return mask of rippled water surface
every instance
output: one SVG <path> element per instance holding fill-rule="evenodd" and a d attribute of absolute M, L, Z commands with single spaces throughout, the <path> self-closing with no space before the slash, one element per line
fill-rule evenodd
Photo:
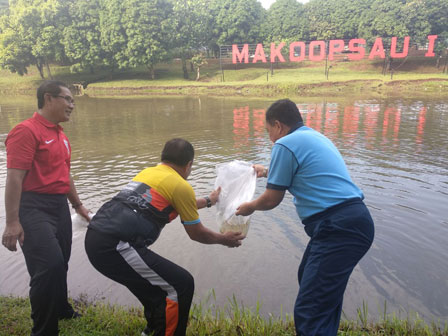
<path fill-rule="evenodd" d="M 448 312 L 448 100 L 425 101 L 408 99 L 384 100 L 320 100 L 297 101 L 307 125 L 324 133 L 340 148 L 353 178 L 363 190 L 376 225 L 376 237 L 371 249 L 354 271 L 345 294 L 344 312 L 352 318 L 363 302 L 368 302 L 369 312 L 373 317 L 386 300 L 388 311 L 416 311 L 427 319 L 447 319 Z M 114 195 L 141 169 L 158 163 L 161 149 L 167 139 L 181 137 L 191 140 L 196 150 L 193 172 L 189 180 L 198 196 L 209 194 L 214 184 L 216 164 L 237 159 L 268 165 L 271 145 L 264 129 L 264 111 L 272 101 L 198 97 L 100 98 L 78 97 L 71 121 L 63 125 L 72 145 L 72 171 L 82 200 L 93 212 Z M 178 219 L 167 226 L 153 247 L 155 251 L 188 269 L 196 278 L 196 302 L 206 300 L 211 290 L 215 291 L 217 304 L 224 306 L 233 294 L 248 307 L 261 301 L 263 313 L 291 313 L 297 290 L 297 269 L 308 239 L 295 212 L 291 197 L 287 197 L 275 210 L 254 213 L 248 235 L 241 248 L 235 249 L 200 244 L 190 240 Z M 93 269 L 86 257 L 83 245 L 84 229 L 75 227 L 69 274 L 69 294 L 75 298 L 81 294 L 115 303 L 134 305 L 139 303 L 125 288 L 110 281 Z M 6 171 L 6 157 L 4 141 L 9 130 L 17 123 L 31 116 L 36 106 L 34 99 L 29 97 L 0 97 L 0 231 L 4 226 L 4 190 Z M 27 295 L 29 279 L 21 252 L 12 253 L 1 247 L 0 252 L 0 294 Z M 205 225 L 216 230 L 215 213 L 213 208 L 199 211 Z M 258 179 L 257 194 L 263 192 L 266 180 Z"/>

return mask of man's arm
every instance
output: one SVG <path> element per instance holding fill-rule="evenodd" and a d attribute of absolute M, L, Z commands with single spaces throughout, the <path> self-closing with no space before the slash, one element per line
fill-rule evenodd
<path fill-rule="evenodd" d="M 266 189 L 264 193 L 258 198 L 252 201 L 241 204 L 236 211 L 236 215 L 241 215 L 246 216 L 251 215 L 254 211 L 259 210 L 269 210 L 274 208 L 280 204 L 283 199 L 285 194 L 285 190 Z"/>
<path fill-rule="evenodd" d="M 5 191 L 5 193 L 6 226 L 2 238 L 2 242 L 5 247 L 11 251 L 17 251 L 17 241 L 23 246 L 24 234 L 22 226 L 19 219 L 19 211 L 23 180 L 28 170 L 14 169 L 7 168 L 7 173 Z"/>
<path fill-rule="evenodd" d="M 216 190 L 212 191 L 208 197 L 210 199 L 211 205 L 211 206 L 215 205 L 218 200 L 220 192 L 221 192 L 221 187 L 218 187 Z M 197 198 L 196 201 L 197 209 L 205 208 L 206 207 L 208 202 L 206 198 Z"/>
<path fill-rule="evenodd" d="M 207 228 L 200 222 L 198 224 L 184 225 L 185 230 L 191 239 L 204 244 L 219 244 L 224 245 L 230 247 L 237 247 L 241 245 L 241 240 L 246 237 L 240 233 L 230 232 L 223 234 L 213 231 Z"/>
<path fill-rule="evenodd" d="M 83 217 L 89 222 L 90 222 L 89 214 L 89 210 L 85 208 L 80 200 L 72 177 L 70 173 L 70 190 L 67 196 L 70 202 L 77 213 Z"/>

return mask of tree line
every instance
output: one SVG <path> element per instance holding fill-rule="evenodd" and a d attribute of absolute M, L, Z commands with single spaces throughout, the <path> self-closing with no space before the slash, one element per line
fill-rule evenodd
<path fill-rule="evenodd" d="M 261 43 L 340 39 L 360 37 L 372 42 L 376 37 L 411 36 L 414 42 L 423 43 L 428 35 L 439 35 L 439 50 L 446 48 L 448 41 L 448 0 L 311 0 L 305 4 L 292 0 L 278 0 L 267 10 L 256 0 L 8 0 L 0 0 L 0 67 L 21 75 L 25 74 L 30 66 L 36 66 L 42 78 L 51 76 L 50 63 L 70 64 L 72 72 L 91 71 L 105 67 L 111 71 L 146 66 L 150 78 L 155 78 L 155 65 L 177 58 L 181 58 L 184 77 L 188 78 L 187 60 L 192 60 L 198 67 L 205 58 L 199 55 L 219 56 L 219 46 L 244 43 Z"/>

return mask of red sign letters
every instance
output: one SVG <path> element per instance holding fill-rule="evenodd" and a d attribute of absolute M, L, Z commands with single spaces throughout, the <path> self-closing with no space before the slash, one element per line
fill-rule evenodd
<path fill-rule="evenodd" d="M 366 48 L 366 40 L 361 38 L 354 39 L 350 39 L 347 46 L 344 40 L 332 40 L 328 41 L 328 46 L 326 41 L 311 41 L 307 46 L 305 42 L 292 42 L 289 46 L 289 62 L 299 62 L 305 60 L 307 56 L 310 61 L 319 61 L 323 60 L 328 56 L 328 60 L 333 60 L 336 54 L 346 52 L 349 60 L 359 60 L 368 55 L 368 59 L 381 58 L 386 58 L 386 51 L 383 44 L 383 38 L 377 37 L 368 54 Z M 263 45 L 261 43 L 256 45 L 255 53 L 249 56 L 249 44 L 244 44 L 242 48 L 236 44 L 232 45 L 232 61 L 234 64 L 238 63 L 256 63 L 260 61 L 266 63 L 267 59 Z M 405 58 L 409 52 L 410 37 L 407 36 L 403 39 L 401 51 L 397 51 L 397 37 L 391 37 L 390 54 L 390 58 Z M 271 63 L 277 62 L 286 62 L 284 57 L 281 52 L 286 43 L 282 42 L 277 46 L 271 42 L 268 58 Z M 438 35 L 429 35 L 427 43 L 428 47 L 424 57 L 435 57 L 434 46 Z"/>

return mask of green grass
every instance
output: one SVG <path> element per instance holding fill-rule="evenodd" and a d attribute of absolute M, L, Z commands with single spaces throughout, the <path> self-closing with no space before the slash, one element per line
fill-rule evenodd
<path fill-rule="evenodd" d="M 268 64 L 244 65 L 226 65 L 222 74 L 218 60 L 209 60 L 208 64 L 201 69 L 201 81 L 183 79 L 180 60 L 165 64 L 156 65 L 156 80 L 150 80 L 148 70 L 144 67 L 111 73 L 109 70 L 99 69 L 94 73 L 70 73 L 68 66 L 52 66 L 53 77 L 69 83 L 81 83 L 88 86 L 84 92 L 90 95 L 172 94 L 192 94 L 262 96 L 330 96 L 360 94 L 370 97 L 397 95 L 448 95 L 448 74 L 442 72 L 442 68 L 436 69 L 434 59 L 414 58 L 408 60 L 394 62 L 395 72 L 382 75 L 382 61 L 363 60 L 354 62 L 332 61 L 327 64 L 331 65 L 328 80 L 325 75 L 325 62 L 282 63 L 273 65 L 273 72 Z M 41 81 L 36 69 L 31 67 L 27 75 L 21 77 L 0 69 L 0 92 L 18 93 L 28 91 L 34 91 Z M 190 78 L 195 78 L 195 73 L 190 71 Z"/>
<path fill-rule="evenodd" d="M 201 336 L 211 335 L 236 336 L 291 336 L 295 335 L 293 318 L 289 315 L 272 316 L 264 317 L 260 315 L 260 303 L 253 310 L 239 304 L 234 296 L 225 307 L 221 308 L 207 302 L 194 304 L 190 312 L 190 317 L 187 334 Z M 84 315 L 79 319 L 59 321 L 60 336 L 88 335 L 101 336 L 139 335 L 145 326 L 145 320 L 141 309 L 107 305 L 103 303 L 90 303 L 84 298 L 73 301 L 75 308 Z M 358 310 L 358 320 L 351 320 L 343 319 L 339 329 L 338 335 L 390 335 L 414 336 L 421 335 L 448 336 L 448 323 L 427 323 L 416 314 L 410 314 L 404 319 L 395 314 L 389 315 L 384 314 L 377 322 L 369 321 L 367 304 Z M 16 336 L 29 335 L 32 324 L 30 317 L 29 299 L 9 297 L 0 297 L 0 336 Z"/>

